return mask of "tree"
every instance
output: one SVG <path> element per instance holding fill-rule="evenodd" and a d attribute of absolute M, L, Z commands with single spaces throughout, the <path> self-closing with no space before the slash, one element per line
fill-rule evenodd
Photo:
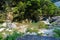
<path fill-rule="evenodd" d="M 4 0 L 2 1 L 6 4 L 1 4 L 5 7 L 3 7 L 5 12 L 7 12 L 12 11 L 14 14 L 14 20 L 12 21 L 14 21 L 18 20 L 16 21 L 26 20 L 24 19 L 32 20 L 36 22 L 39 21 L 40 17 L 40 16 L 45 17 L 51 16 L 50 17 L 55 15 L 56 14 L 57 14 L 56 10 L 57 10 L 57 7 L 54 5 L 55 4 L 50 1 L 52 0 Z M 2 3 L 2 2 L 1 1 L 1 3 Z M 1 5 L 1 7 L 2 7 L 2 6 Z M 56 12 L 56 13 L 55 13 L 55 12 Z"/>

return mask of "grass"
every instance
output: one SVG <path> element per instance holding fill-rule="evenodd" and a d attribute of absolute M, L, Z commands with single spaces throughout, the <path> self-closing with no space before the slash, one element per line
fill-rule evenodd
<path fill-rule="evenodd" d="M 18 36 L 19 37 L 23 36 L 23 33 L 17 33 L 17 31 L 14 31 L 12 35 L 7 36 L 4 40 L 16 40 Z"/>

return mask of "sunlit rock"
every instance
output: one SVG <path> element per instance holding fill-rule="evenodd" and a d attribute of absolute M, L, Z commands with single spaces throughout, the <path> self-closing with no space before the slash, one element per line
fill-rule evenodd
<path fill-rule="evenodd" d="M 15 25 L 17 24 L 12 23 L 11 27 L 14 28 L 18 27 Z"/>
<path fill-rule="evenodd" d="M 0 26 L 6 27 L 6 22 L 5 22 Z"/>
<path fill-rule="evenodd" d="M 25 33 L 27 30 L 27 25 L 23 25 L 19 26 L 19 31 Z"/>
<path fill-rule="evenodd" d="M 17 24 L 11 23 L 6 23 L 6 22 L 2 24 L 3 27 L 14 28 L 18 27 L 15 25 Z"/>
<path fill-rule="evenodd" d="M 0 32 L 1 32 L 6 28 L 0 28 Z"/>
<path fill-rule="evenodd" d="M 14 30 L 6 29 L 6 31 L 12 32 Z"/>

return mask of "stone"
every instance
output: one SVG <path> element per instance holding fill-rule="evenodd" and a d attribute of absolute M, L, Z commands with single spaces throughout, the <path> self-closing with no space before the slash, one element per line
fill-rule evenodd
<path fill-rule="evenodd" d="M 5 22 L 0 26 L 6 27 L 6 22 Z"/>
<path fill-rule="evenodd" d="M 7 22 L 8 23 L 4 22 L 1 26 L 11 28 L 16 28 L 17 27 L 15 23 Z"/>
<path fill-rule="evenodd" d="M 0 32 L 4 31 L 5 28 L 0 28 Z"/>
<path fill-rule="evenodd" d="M 56 17 L 52 17 L 52 19 L 57 19 L 54 21 L 55 25 L 53 26 L 57 25 L 55 26 L 60 26 L 60 16 L 54 16 Z"/>

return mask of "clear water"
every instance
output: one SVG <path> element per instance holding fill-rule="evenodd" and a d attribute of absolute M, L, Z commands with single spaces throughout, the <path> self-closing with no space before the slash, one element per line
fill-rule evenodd
<path fill-rule="evenodd" d="M 34 35 L 26 35 L 22 37 L 19 37 L 15 40 L 60 40 L 59 38 L 49 37 L 44 36 Z"/>

